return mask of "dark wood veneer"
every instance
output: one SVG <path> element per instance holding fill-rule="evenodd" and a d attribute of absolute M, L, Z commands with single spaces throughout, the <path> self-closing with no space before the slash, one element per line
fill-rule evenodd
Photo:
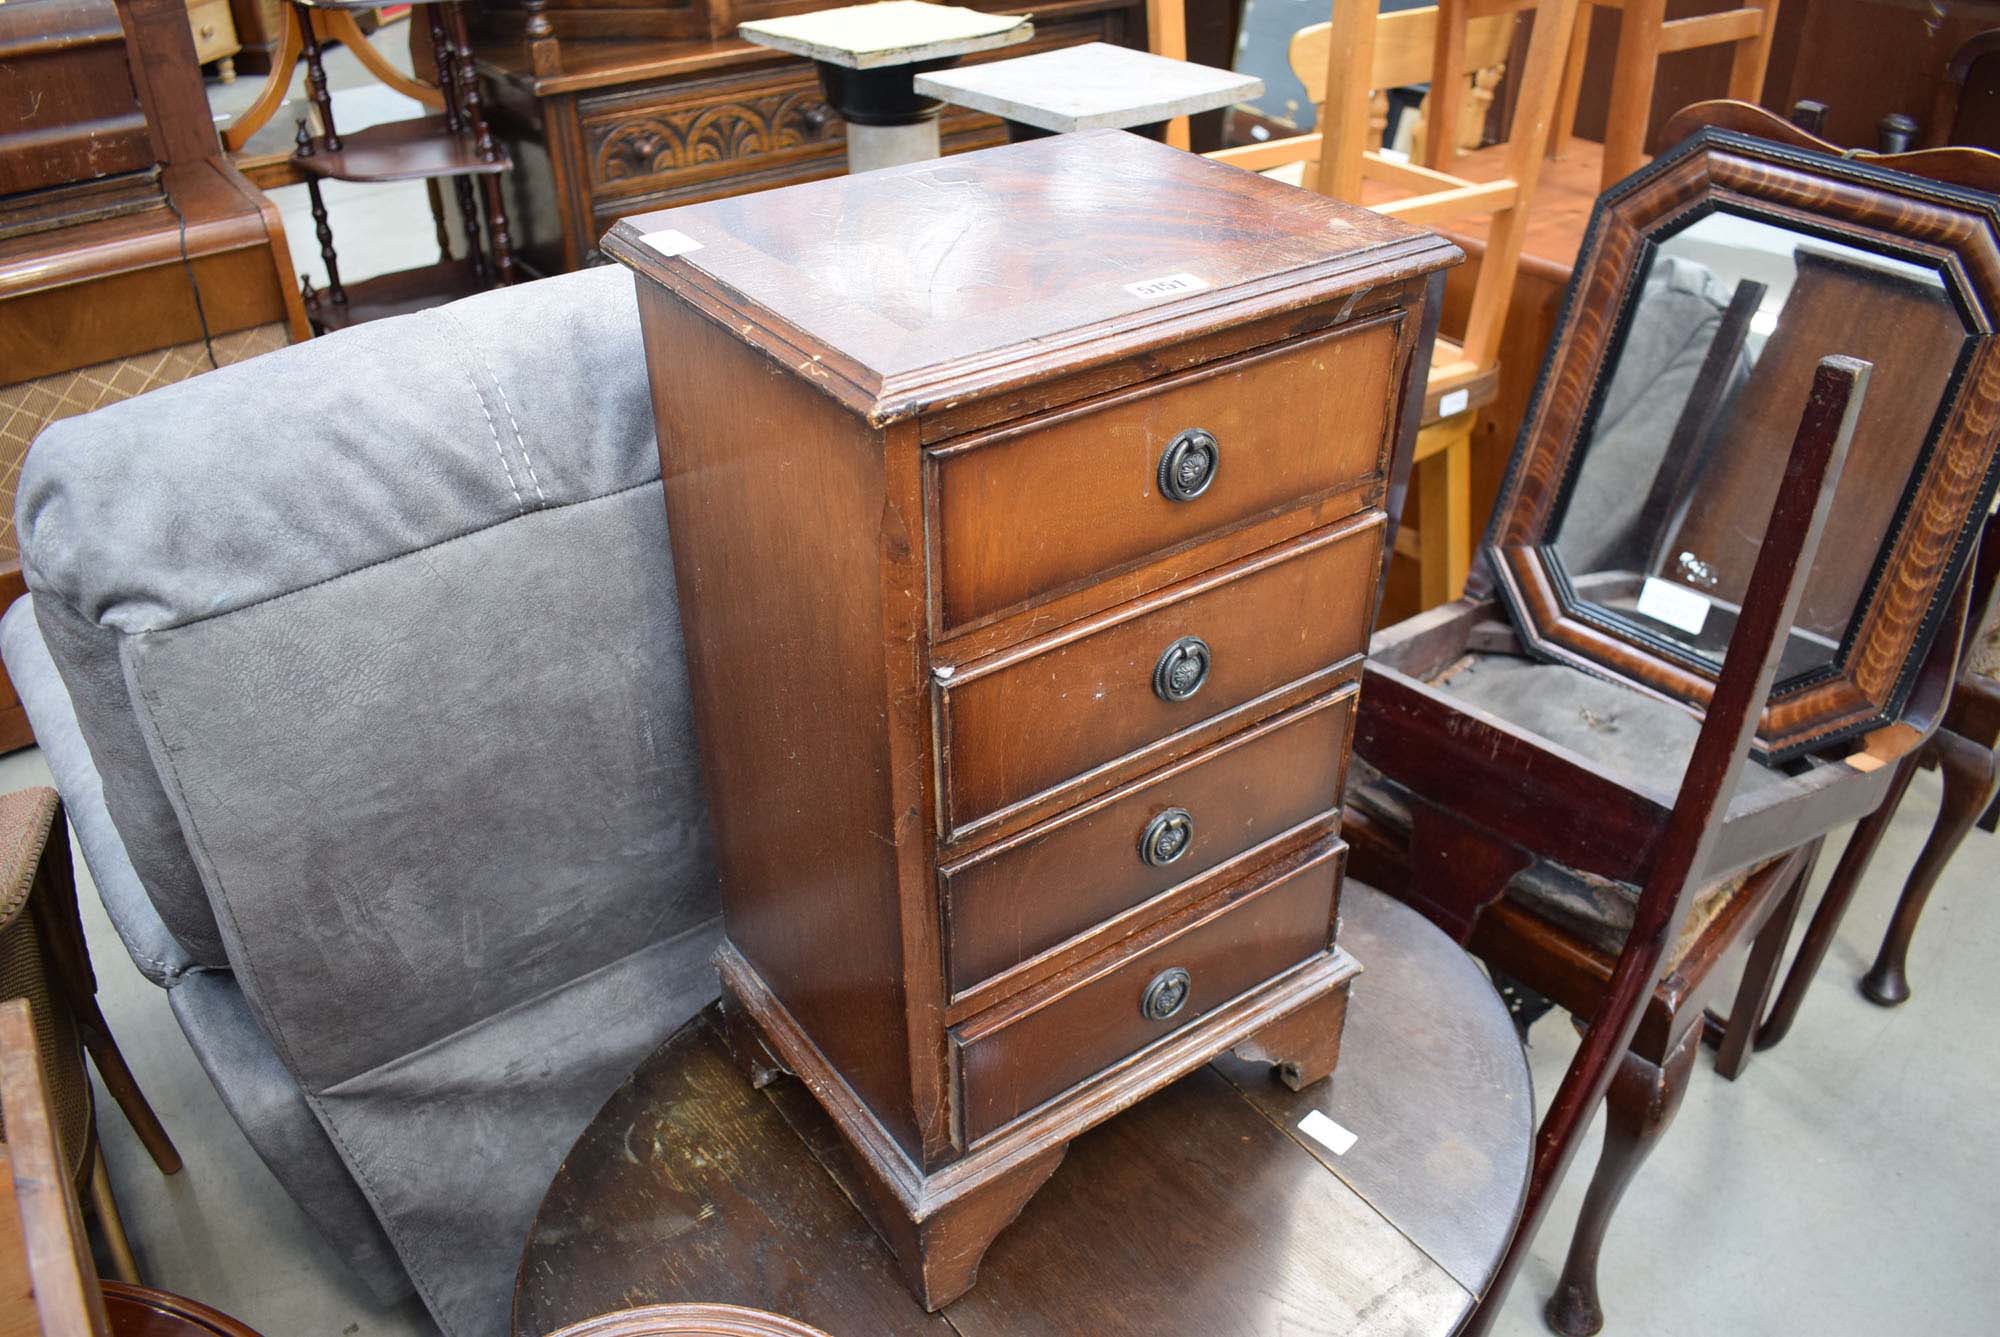
<path fill-rule="evenodd" d="M 637 271 L 671 539 L 730 940 L 721 963 L 733 1046 L 759 1080 L 795 1073 L 830 1114 L 854 1154 L 855 1193 L 931 1309 L 964 1292 L 987 1245 L 1055 1167 L 1070 1137 L 1234 1046 L 1303 1086 L 1332 1071 L 1354 960 L 1332 943 L 1342 857 L 1336 804 L 1354 692 L 1383 562 L 1382 486 L 1415 431 L 1406 392 L 1428 276 L 1457 253 L 1431 235 L 1128 135 L 1095 132 L 629 219 L 604 244 Z M 1221 438 L 1217 481 L 1180 502 L 1161 499 L 1158 462 L 1181 430 L 1199 426 Z M 1147 867 L 1137 841 L 1166 796 L 1201 808 L 1191 862 Z M 1207 678 L 1178 702 L 1155 682 L 1162 650 L 1195 635 L 1209 645 Z M 1155 974 L 1188 969 L 1185 1005 L 1147 1021 L 1141 1005 Z M 1181 272 L 1199 279 L 1164 301 L 1131 285 Z M 1289 772 L 1259 793 L 1258 759 Z"/>

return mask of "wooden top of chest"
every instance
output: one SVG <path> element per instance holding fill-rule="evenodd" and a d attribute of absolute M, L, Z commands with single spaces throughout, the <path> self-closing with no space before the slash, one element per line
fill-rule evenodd
<path fill-rule="evenodd" d="M 1354 298 L 1450 265 L 1460 252 L 1435 234 L 1123 132 L 1095 131 L 1042 139 L 910 166 L 820 181 L 624 219 L 605 238 L 605 249 L 877 425 L 1327 300 Z"/>

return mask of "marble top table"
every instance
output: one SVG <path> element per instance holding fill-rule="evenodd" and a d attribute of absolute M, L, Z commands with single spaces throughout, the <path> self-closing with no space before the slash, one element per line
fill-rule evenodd
<path fill-rule="evenodd" d="M 1004 118 L 1014 139 L 1100 128 L 1129 129 L 1159 126 L 1174 118 L 1227 107 L 1262 95 L 1265 86 L 1260 78 L 1103 43 L 1090 43 L 975 66 L 920 74 L 913 83 L 918 94 Z"/>
<path fill-rule="evenodd" d="M 964 55 L 1023 42 L 1032 35 L 1032 25 L 1025 16 L 987 14 L 972 9 L 907 0 L 877 2 L 741 23 L 737 32 L 744 40 L 814 60 L 828 103 L 847 121 L 848 170 L 856 172 L 936 158 L 940 151 L 937 119 L 943 101 L 915 92 L 911 81 L 918 73 L 946 69 Z"/>

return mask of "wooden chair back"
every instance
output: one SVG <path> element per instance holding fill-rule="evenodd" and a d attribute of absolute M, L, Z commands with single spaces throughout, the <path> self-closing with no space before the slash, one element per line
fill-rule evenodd
<path fill-rule="evenodd" d="M 1371 95 L 1409 85 L 1430 84 L 1426 124 L 1430 135 L 1441 125 L 1458 130 L 1461 118 L 1448 111 L 1441 117 L 1438 108 L 1460 97 L 1474 74 L 1505 65 L 1511 47 L 1515 25 L 1511 13 L 1490 14 L 1469 20 L 1461 50 L 1444 52 L 1444 59 L 1456 63 L 1456 77 L 1440 82 L 1437 77 L 1438 6 L 1434 5 L 1380 14 L 1376 24 L 1369 80 Z M 1288 61 L 1318 115 L 1326 97 L 1329 50 L 1332 42 L 1332 23 L 1315 24 L 1296 32 L 1288 47 Z M 1425 164 L 1439 166 L 1437 151 L 1428 149 L 1420 156 Z M 1449 137 L 1454 145 L 1463 141 L 1456 132 Z"/>
<path fill-rule="evenodd" d="M 1732 796 L 1742 774 L 1829 516 L 1865 393 L 1871 364 L 1834 355 L 1819 362 L 1721 674 L 1635 908 L 1634 921 L 1596 1013 L 1538 1132 L 1522 1219 L 1481 1305 L 1460 1336 L 1477 1337 L 1490 1331 L 1502 1301 L 1623 1055 L 1632 1042 L 1669 950 L 1686 923 L 1695 890 L 1704 883 Z"/>
<path fill-rule="evenodd" d="M 2000 150 L 2000 28 L 1973 35 L 1958 48 L 1940 80 L 1930 121 L 1925 128 L 1924 147 L 1937 148 L 1954 145 Z"/>
<path fill-rule="evenodd" d="M 8 1140 L 0 1146 L 0 1337 L 103 1337 L 110 1331 L 103 1297 L 83 1225 L 80 1205 L 59 1145 L 53 1109 L 31 1011 L 25 998 L 0 1004 L 0 1114 L 4 1114 Z"/>
<path fill-rule="evenodd" d="M 1253 171 L 1304 159 L 1315 163 L 1305 183 L 1321 192 L 1418 224 L 1434 225 L 1481 215 L 1491 216 L 1489 240 L 1461 344 L 1452 358 L 1432 363 L 1431 388 L 1471 379 L 1496 363 L 1502 327 L 1519 260 L 1526 219 L 1553 115 L 1560 61 L 1567 46 L 1578 0 L 1447 0 L 1428 11 L 1432 42 L 1428 73 L 1434 96 L 1456 94 L 1459 81 L 1452 73 L 1468 70 L 1471 24 L 1482 19 L 1501 23 L 1524 10 L 1535 17 L 1527 54 L 1516 73 L 1519 90 L 1503 177 L 1480 182 L 1387 157 L 1367 143 L 1370 93 L 1377 84 L 1377 50 L 1383 51 L 1383 69 L 1402 83 L 1416 70 L 1405 54 L 1419 22 L 1394 14 L 1377 19 L 1375 0 L 1334 0 L 1332 21 L 1309 41 L 1326 45 L 1318 132 L 1208 155 Z M 1457 114 L 1443 106 L 1432 107 L 1428 140 L 1433 152 L 1451 140 Z M 1413 193 L 1389 200 L 1363 199 L 1363 181 Z"/>
<path fill-rule="evenodd" d="M 1606 122 L 1600 188 L 1605 189 L 1644 165 L 1646 139 L 1660 57 L 1674 52 L 1725 45 L 1733 48 L 1726 98 L 1754 104 L 1759 101 L 1777 19 L 1778 0 L 1743 0 L 1735 7 L 1717 12 L 1669 20 L 1666 16 L 1667 0 L 1583 0 L 1584 10 L 1576 22 L 1562 77 L 1554 128 L 1549 145 L 1550 156 L 1561 157 L 1569 150 L 1595 8 L 1619 8 L 1621 15 Z"/>

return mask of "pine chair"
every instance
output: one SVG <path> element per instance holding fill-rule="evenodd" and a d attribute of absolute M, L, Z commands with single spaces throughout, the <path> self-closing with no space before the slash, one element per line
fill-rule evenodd
<path fill-rule="evenodd" d="M 1252 171 L 1305 162 L 1302 185 L 1426 226 L 1488 214 L 1491 231 L 1461 342 L 1437 340 L 1428 373 L 1423 421 L 1413 454 L 1421 529 L 1397 543 L 1417 557 L 1422 607 L 1448 601 L 1462 594 L 1472 554 L 1471 445 L 1475 411 L 1495 394 L 1502 330 L 1520 259 L 1526 223 L 1553 115 L 1560 67 L 1578 0 L 1445 0 L 1440 6 L 1377 17 L 1375 0 L 1334 0 L 1332 23 L 1302 31 L 1294 41 L 1292 64 L 1313 78 L 1302 77 L 1319 110 L 1320 131 L 1261 144 L 1222 150 L 1208 156 Z M 1485 56 L 1495 28 L 1511 34 L 1509 17 L 1523 10 L 1534 15 L 1531 41 L 1517 75 L 1519 89 L 1504 176 L 1479 182 L 1386 155 L 1369 144 L 1371 91 L 1428 80 L 1432 89 L 1426 137 L 1433 160 L 1452 156 L 1470 69 Z M 1412 192 L 1396 198 L 1377 198 L 1389 192 Z M 1426 53 L 1422 25 L 1431 31 Z"/>
<path fill-rule="evenodd" d="M 1645 144 L 1660 56 L 1674 52 L 1723 45 L 1734 47 L 1726 98 L 1747 103 L 1759 102 L 1775 28 L 1779 0 L 1744 0 L 1736 9 L 1671 20 L 1666 17 L 1667 0 L 1582 0 L 1583 9 L 1574 25 L 1548 150 L 1550 157 L 1562 157 L 1570 150 L 1594 11 L 1605 7 L 1622 11 L 1605 131 L 1600 188 L 1607 189 L 1646 162 Z"/>

